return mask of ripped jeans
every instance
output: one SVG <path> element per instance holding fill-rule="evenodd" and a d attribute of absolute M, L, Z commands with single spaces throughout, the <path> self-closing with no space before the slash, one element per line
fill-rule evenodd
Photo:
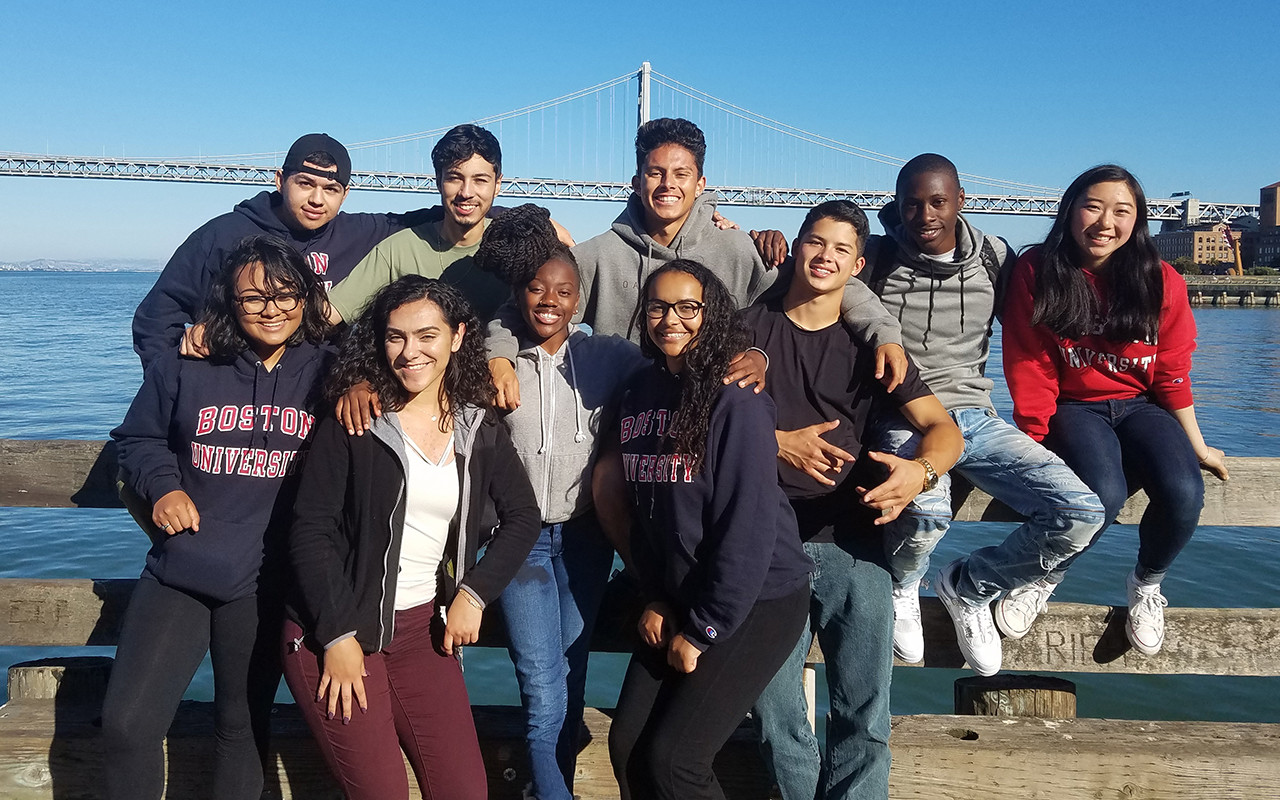
<path fill-rule="evenodd" d="M 948 412 L 964 436 L 964 452 L 952 471 L 960 473 L 975 486 L 1026 517 L 1026 521 L 1013 530 L 1002 543 L 978 549 L 963 560 L 956 582 L 957 594 L 970 605 L 983 605 L 1005 591 L 1041 580 L 1065 560 L 1085 549 L 1106 520 L 1102 502 L 1059 457 L 986 408 L 959 408 Z M 951 517 L 950 474 L 942 476 L 933 491 L 919 494 L 898 519 L 885 527 L 886 555 L 895 585 L 904 586 L 920 580 L 928 570 L 930 554 L 948 529 Z M 908 458 L 914 456 L 921 436 L 900 415 L 880 421 L 873 440 L 877 449 Z"/>

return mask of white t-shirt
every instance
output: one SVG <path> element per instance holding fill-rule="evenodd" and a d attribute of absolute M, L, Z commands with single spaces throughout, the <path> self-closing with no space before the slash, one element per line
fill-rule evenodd
<path fill-rule="evenodd" d="M 405 518 L 397 578 L 395 609 L 399 611 L 419 606 L 435 599 L 437 591 L 437 571 L 444 554 L 451 525 L 457 513 L 460 500 L 460 486 L 451 437 L 438 463 L 432 462 L 410 438 L 404 437 L 406 445 L 406 496 Z"/>

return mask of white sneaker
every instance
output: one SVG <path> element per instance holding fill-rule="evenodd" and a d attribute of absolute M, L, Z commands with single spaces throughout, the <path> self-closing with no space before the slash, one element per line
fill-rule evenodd
<path fill-rule="evenodd" d="M 961 561 L 957 560 L 943 567 L 939 572 L 935 590 L 952 619 L 956 632 L 958 645 L 968 665 L 981 676 L 992 676 L 999 672 L 1002 660 L 1001 642 L 993 622 L 989 603 L 975 607 L 964 602 L 955 591 L 955 577 Z"/>
<path fill-rule="evenodd" d="M 916 581 L 903 587 L 893 586 L 892 591 L 892 599 L 894 615 L 893 638 L 893 648 L 895 656 L 909 663 L 918 663 L 924 658 L 924 641 L 919 600 L 920 581 Z"/>
<path fill-rule="evenodd" d="M 1038 616 L 1047 610 L 1047 601 L 1058 585 L 1042 580 L 1028 585 L 1016 588 L 1004 594 L 996 604 L 994 610 L 995 623 L 1005 637 L 1016 640 L 1025 636 Z"/>
<path fill-rule="evenodd" d="M 1138 583 L 1135 573 L 1130 573 L 1126 580 L 1129 610 L 1126 631 L 1127 637 L 1134 649 L 1145 655 L 1155 655 L 1161 650 L 1164 637 L 1164 609 L 1169 603 L 1161 593 L 1159 584 L 1147 585 Z"/>

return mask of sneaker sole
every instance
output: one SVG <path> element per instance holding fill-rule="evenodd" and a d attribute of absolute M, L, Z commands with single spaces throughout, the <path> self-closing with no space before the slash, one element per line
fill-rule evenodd
<path fill-rule="evenodd" d="M 1005 620 L 1005 616 L 1002 612 L 1003 608 L 1002 604 L 1003 598 L 996 603 L 993 615 L 994 621 L 998 629 L 1005 638 L 1012 640 L 1018 640 L 1024 637 L 1030 631 L 1031 627 L 1029 626 L 1025 629 L 1019 630 L 1013 627 Z"/>

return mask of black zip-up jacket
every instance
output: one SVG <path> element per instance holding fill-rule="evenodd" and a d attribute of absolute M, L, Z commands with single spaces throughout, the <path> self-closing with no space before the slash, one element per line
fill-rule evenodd
<path fill-rule="evenodd" d="M 289 544 L 297 591 L 289 606 L 289 614 L 323 647 L 352 633 L 367 653 L 379 651 L 392 640 L 398 565 L 404 524 L 405 444 L 393 412 L 376 418 L 368 435 L 353 436 L 331 415 L 318 422 L 297 495 Z M 462 495 L 457 518 L 453 521 L 442 565 L 438 604 L 446 607 L 460 589 L 467 591 L 485 605 L 496 599 L 522 565 L 540 532 L 540 515 L 535 495 L 506 429 L 493 412 L 466 405 L 455 414 L 454 447 Z M 485 505 L 492 502 L 500 524 L 491 534 L 483 528 Z M 486 554 L 477 562 L 477 550 L 487 543 Z"/>

